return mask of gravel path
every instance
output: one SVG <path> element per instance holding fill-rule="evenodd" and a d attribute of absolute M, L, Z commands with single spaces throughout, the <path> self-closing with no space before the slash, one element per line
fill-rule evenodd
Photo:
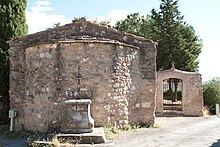
<path fill-rule="evenodd" d="M 205 118 L 201 117 L 172 117 L 168 118 L 164 117 L 156 118 L 156 124 L 160 124 L 160 128 L 144 128 L 129 132 L 123 132 L 116 138 L 114 147 L 211 147 L 209 146 L 216 147 L 220 147 L 220 118 L 216 117 Z M 0 147 L 24 147 L 26 139 L 15 139 L 13 140 L 0 140 Z M 113 147 L 110 144 L 109 147 Z M 101 145 L 96 145 L 99 146 Z"/>
<path fill-rule="evenodd" d="M 220 118 L 214 117 L 207 118 L 199 117 L 174 117 L 168 118 L 164 117 L 156 118 L 156 123 L 160 125 L 160 128 L 147 128 L 139 129 L 135 131 L 131 132 L 124 132 L 116 139 L 115 144 L 116 147 L 211 147 L 209 146 L 216 147 L 220 147 Z"/>

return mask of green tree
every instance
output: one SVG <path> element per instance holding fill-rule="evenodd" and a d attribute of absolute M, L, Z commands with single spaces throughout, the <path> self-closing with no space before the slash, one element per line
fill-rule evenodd
<path fill-rule="evenodd" d="M 215 105 L 216 103 L 220 104 L 220 77 L 215 77 L 217 78 L 214 78 L 208 81 L 203 84 L 203 92 L 204 104 L 206 107 L 207 105 L 209 109 L 213 110 L 215 109 Z"/>
<path fill-rule="evenodd" d="M 135 35 L 140 36 L 147 38 L 149 38 L 151 37 L 149 33 L 151 31 L 149 30 L 151 27 L 150 28 L 151 24 L 151 20 L 150 16 L 146 16 L 146 17 L 142 15 L 142 16 L 138 13 L 133 13 L 129 15 L 124 19 L 126 20 L 122 20 L 117 22 L 116 23 L 114 27 L 116 29 L 130 33 Z"/>
<path fill-rule="evenodd" d="M 19 37 L 25 34 L 27 34 L 28 28 L 26 22 L 25 12 L 27 1 L 25 0 L 1 0 L 0 3 L 0 54 L 0 102 L 3 103 L 4 109 L 8 113 L 9 105 L 9 93 L 8 95 L 9 87 L 9 59 L 8 61 L 9 55 L 8 51 L 9 47 L 6 42 L 7 41 L 14 38 Z M 5 115 L 6 119 L 7 117 L 7 113 Z"/>
<path fill-rule="evenodd" d="M 151 38 L 159 43 L 158 48 L 157 46 L 158 51 L 157 58 L 157 69 L 160 70 L 169 69 L 171 65 L 170 64 L 173 60 L 175 63 L 175 67 L 182 70 L 189 71 L 197 71 L 199 63 L 197 59 L 200 53 L 201 53 L 202 45 L 201 41 L 197 35 L 196 37 L 193 27 L 187 24 L 183 21 L 184 17 L 180 13 L 178 9 L 178 0 L 161 0 L 160 11 L 158 12 L 154 9 L 151 11 L 152 13 L 151 17 L 153 21 L 153 25 L 151 25 Z"/>

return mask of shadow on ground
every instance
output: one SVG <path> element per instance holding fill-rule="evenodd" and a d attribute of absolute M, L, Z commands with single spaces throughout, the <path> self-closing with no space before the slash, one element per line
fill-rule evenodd
<path fill-rule="evenodd" d="M 220 147 L 220 138 L 219 140 L 211 145 L 211 147 Z"/>
<path fill-rule="evenodd" d="M 2 140 L 0 140 L 0 147 L 25 147 L 26 145 L 26 139 L 16 138 L 18 139 L 14 139 L 6 140 L 8 139 Z"/>

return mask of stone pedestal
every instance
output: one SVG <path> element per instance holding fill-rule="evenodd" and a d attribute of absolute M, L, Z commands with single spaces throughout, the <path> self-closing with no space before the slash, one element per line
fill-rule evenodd
<path fill-rule="evenodd" d="M 73 147 L 77 146 L 81 147 L 100 146 L 98 147 L 108 146 L 112 146 L 115 144 L 111 141 L 107 141 L 105 135 L 103 128 L 94 128 L 93 132 L 91 133 L 73 134 L 48 134 L 47 137 L 47 141 L 34 141 L 33 145 L 34 147 L 45 146 L 55 146 L 64 147 L 69 146 Z M 56 139 L 60 142 L 59 143 L 58 145 L 56 142 L 53 142 L 53 138 L 58 138 Z M 68 143 L 72 145 L 66 145 L 64 144 L 68 142 Z"/>
<path fill-rule="evenodd" d="M 81 99 L 77 100 L 73 99 L 71 100 L 67 100 L 65 101 L 66 107 L 66 116 L 64 124 L 64 128 L 60 130 L 64 133 L 89 133 L 93 131 L 94 125 L 94 119 L 91 117 L 90 112 L 90 108 L 91 100 L 89 99 Z"/>

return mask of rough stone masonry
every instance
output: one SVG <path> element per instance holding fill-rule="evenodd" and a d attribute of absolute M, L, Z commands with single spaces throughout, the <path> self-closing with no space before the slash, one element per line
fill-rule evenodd
<path fill-rule="evenodd" d="M 18 38 L 8 42 L 10 46 L 10 107 L 17 110 L 14 129 L 19 130 L 23 129 L 28 130 L 45 132 L 48 131 L 59 130 L 65 128 L 65 120 L 66 106 L 64 101 L 70 98 L 65 94 L 69 90 L 76 90 L 78 82 L 75 76 L 76 75 L 79 65 L 83 76 L 80 83 L 92 92 L 91 116 L 95 119 L 95 126 L 102 126 L 109 125 L 121 127 L 128 124 L 150 124 L 154 123 L 156 84 L 156 43 L 150 40 L 93 23 L 84 20 L 80 20 L 69 24 L 52 29 Z"/>

